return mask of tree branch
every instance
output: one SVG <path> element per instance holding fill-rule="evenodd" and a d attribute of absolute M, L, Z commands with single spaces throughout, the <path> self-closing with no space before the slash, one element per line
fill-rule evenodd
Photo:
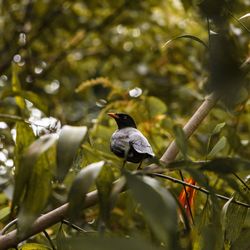
<path fill-rule="evenodd" d="M 181 184 L 185 186 L 189 186 L 190 187 L 206 194 L 209 195 L 211 194 L 208 190 L 199 186 L 194 185 L 178 179 L 174 178 L 173 177 L 158 173 L 148 173 L 147 175 L 155 177 L 163 178 L 171 181 L 175 183 L 177 183 Z M 245 203 L 240 201 L 235 200 L 231 200 L 233 201 L 231 202 L 245 207 L 250 208 L 250 204 Z M 231 199 L 232 198 L 215 193 L 213 194 L 220 199 L 227 201 Z"/>
<path fill-rule="evenodd" d="M 4 236 L 0 236 L 0 250 L 8 249 L 15 246 L 22 241 L 36 234 L 41 232 L 47 228 L 63 220 L 67 216 L 68 202 L 60 207 L 39 217 L 34 223 L 31 227 L 30 231 L 26 235 L 21 238 L 17 238 L 17 230 L 14 230 Z M 184 127 L 184 131 L 188 139 L 191 136 L 211 110 L 217 102 L 218 98 L 215 94 L 210 94 L 204 101 L 191 118 Z M 162 161 L 169 163 L 174 160 L 177 155 L 179 151 L 177 146 L 175 142 L 172 142 L 164 154 L 161 158 Z M 98 201 L 97 190 L 89 193 L 88 192 L 85 203 L 85 208 L 95 205 Z M 159 167 L 156 165 L 147 166 L 147 170 L 153 170 Z"/>

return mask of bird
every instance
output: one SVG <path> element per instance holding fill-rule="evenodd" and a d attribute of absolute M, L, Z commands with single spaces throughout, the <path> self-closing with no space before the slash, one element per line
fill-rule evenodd
<path fill-rule="evenodd" d="M 152 158 L 156 155 L 153 152 L 152 148 L 145 136 L 138 130 L 135 122 L 131 116 L 127 114 L 123 113 L 107 113 L 110 117 L 114 118 L 117 124 L 118 128 L 112 135 L 110 141 L 110 148 L 113 153 L 117 156 L 124 159 L 123 166 L 124 168 L 126 161 L 134 163 L 139 163 L 138 169 L 140 169 L 143 160 L 147 158 Z"/>

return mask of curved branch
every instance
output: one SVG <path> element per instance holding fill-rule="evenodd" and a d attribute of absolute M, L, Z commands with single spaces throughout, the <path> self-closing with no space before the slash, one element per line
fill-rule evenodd
<path fill-rule="evenodd" d="M 14 230 L 3 236 L 0 236 L 0 250 L 9 249 L 10 247 L 14 247 L 19 243 L 28 238 L 36 234 L 41 232 L 47 228 L 63 220 L 67 216 L 68 202 L 60 207 L 39 217 L 34 223 L 31 227 L 30 231 L 26 235 L 21 238 L 17 238 L 17 230 Z M 207 116 L 209 112 L 214 106 L 218 100 L 218 96 L 214 94 L 210 94 L 204 101 L 191 118 L 184 127 L 184 131 L 188 139 L 191 136 L 201 123 L 206 116 Z M 169 163 L 174 160 L 177 155 L 179 151 L 177 146 L 175 142 L 172 142 L 164 154 L 161 158 L 162 161 Z M 97 190 L 89 193 L 88 192 L 85 203 L 85 208 L 95 205 L 98 201 Z M 159 167 L 157 165 L 147 166 L 147 170 L 152 170 Z"/>

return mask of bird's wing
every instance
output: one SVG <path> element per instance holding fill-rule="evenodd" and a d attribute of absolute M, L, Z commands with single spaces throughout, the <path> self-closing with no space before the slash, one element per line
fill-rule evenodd
<path fill-rule="evenodd" d="M 111 140 L 111 150 L 113 151 L 117 151 L 119 153 L 124 153 L 124 151 L 126 152 L 129 148 L 130 147 L 129 142 L 129 135 L 125 133 L 121 130 L 118 130 L 112 135 Z"/>
<path fill-rule="evenodd" d="M 153 156 L 154 156 L 154 154 L 151 146 L 148 141 L 145 137 L 139 130 L 135 129 L 133 129 L 129 135 L 130 143 L 133 148 L 139 153 L 147 154 Z"/>

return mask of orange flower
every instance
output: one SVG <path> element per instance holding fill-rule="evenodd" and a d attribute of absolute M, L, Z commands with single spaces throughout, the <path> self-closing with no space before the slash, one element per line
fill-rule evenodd
<path fill-rule="evenodd" d="M 191 212 L 194 209 L 194 199 L 196 191 L 196 190 L 191 187 L 187 186 L 186 185 L 184 189 L 184 186 L 179 196 L 179 201 L 187 215 L 188 218 L 191 219 L 189 218 L 194 219 L 192 218 L 191 217 Z M 187 179 L 185 179 L 185 182 L 189 184 L 195 185 L 195 180 L 191 178 Z M 191 211 L 189 210 L 191 209 Z"/>

